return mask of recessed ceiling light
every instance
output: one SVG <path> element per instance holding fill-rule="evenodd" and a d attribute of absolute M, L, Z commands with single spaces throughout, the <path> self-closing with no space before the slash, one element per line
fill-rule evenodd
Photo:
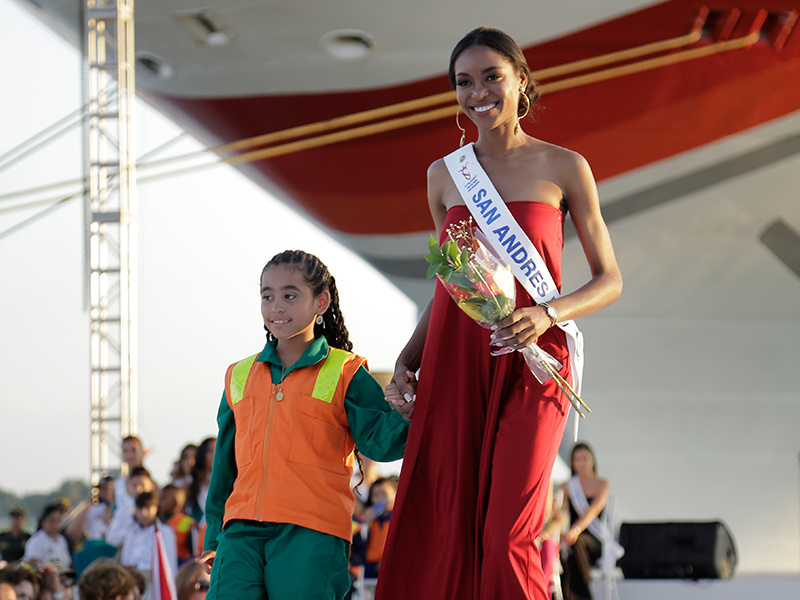
<path fill-rule="evenodd" d="M 323 35 L 320 40 L 323 47 L 328 54 L 334 58 L 339 60 L 348 61 L 360 60 L 368 56 L 376 47 L 375 41 L 369 35 L 362 31 L 353 29 L 344 29 L 331 31 Z"/>
<path fill-rule="evenodd" d="M 230 29 L 220 16 L 209 10 L 203 10 L 195 13 L 176 14 L 175 17 L 197 43 L 210 47 L 227 45 L 233 39 L 233 35 Z"/>
<path fill-rule="evenodd" d="M 144 51 L 138 51 L 135 55 L 135 59 L 136 65 L 144 70 L 144 71 L 161 79 L 169 79 L 173 77 L 175 72 L 174 68 L 163 58 L 152 53 Z"/>

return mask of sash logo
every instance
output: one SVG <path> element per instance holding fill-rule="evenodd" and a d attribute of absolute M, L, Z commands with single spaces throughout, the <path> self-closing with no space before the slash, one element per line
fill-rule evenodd
<path fill-rule="evenodd" d="M 468 165 L 464 165 L 459 171 L 466 180 L 469 181 L 472 177 L 472 176 L 468 170 Z"/>

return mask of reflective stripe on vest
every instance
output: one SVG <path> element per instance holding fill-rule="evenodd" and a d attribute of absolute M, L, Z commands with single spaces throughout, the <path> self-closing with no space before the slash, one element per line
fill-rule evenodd
<path fill-rule="evenodd" d="M 331 403 L 341 377 L 343 365 L 351 354 L 346 351 L 335 348 L 329 348 L 329 352 L 317 376 L 312 394 L 312 398 L 320 400 L 327 403 Z M 248 375 L 253 364 L 260 354 L 259 353 L 238 362 L 232 369 L 230 383 L 231 407 L 243 399 Z"/>
<path fill-rule="evenodd" d="M 336 389 L 342 373 L 342 368 L 350 353 L 336 348 L 329 348 L 329 352 L 318 374 L 311 397 L 327 403 L 331 403 Z"/>
<path fill-rule="evenodd" d="M 247 377 L 251 367 L 260 354 L 260 352 L 240 361 L 234 366 L 231 373 L 230 388 L 231 396 L 230 401 L 231 407 L 243 399 Z"/>
<path fill-rule="evenodd" d="M 178 522 L 173 524 L 168 521 L 168 525 L 172 526 L 176 533 L 184 533 L 190 530 L 195 521 L 192 517 L 184 515 Z"/>

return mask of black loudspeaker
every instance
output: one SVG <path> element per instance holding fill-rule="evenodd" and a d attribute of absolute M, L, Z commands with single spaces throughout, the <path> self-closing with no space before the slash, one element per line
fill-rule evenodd
<path fill-rule="evenodd" d="M 626 579 L 652 578 L 657 579 L 675 578 L 686 579 L 729 579 L 733 574 L 737 561 L 736 548 L 730 532 L 723 522 L 697 522 L 622 523 L 620 530 L 620 544 L 625 548 L 625 554 L 618 563 Z"/>

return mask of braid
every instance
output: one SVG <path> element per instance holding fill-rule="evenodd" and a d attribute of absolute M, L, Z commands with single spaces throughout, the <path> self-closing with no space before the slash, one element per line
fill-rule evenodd
<path fill-rule="evenodd" d="M 364 475 L 363 466 L 362 456 L 357 447 L 354 447 L 354 455 L 357 461 L 360 477 L 359 481 L 352 487 L 354 494 L 357 488 L 365 481 Z"/>
<path fill-rule="evenodd" d="M 338 292 L 335 280 L 333 276 L 329 275 L 328 280 L 329 282 L 328 287 L 331 297 L 331 303 L 329 308 L 323 315 L 323 325 L 315 324 L 315 335 L 324 334 L 330 346 L 348 351 L 352 350 L 353 345 L 349 338 L 349 333 L 345 325 L 343 316 L 340 309 Z"/>
<path fill-rule="evenodd" d="M 315 256 L 300 250 L 287 250 L 276 255 L 267 263 L 262 271 L 262 275 L 269 267 L 279 265 L 293 265 L 303 273 L 304 278 L 311 288 L 315 297 L 327 289 L 332 297 L 328 310 L 323 314 L 323 323 L 314 325 L 314 337 L 324 336 L 330 346 L 351 352 L 353 346 L 349 338 L 349 334 L 345 325 L 339 304 L 338 292 L 334 278 L 329 272 L 326 266 Z M 267 339 L 272 339 L 271 333 L 267 330 Z"/>

